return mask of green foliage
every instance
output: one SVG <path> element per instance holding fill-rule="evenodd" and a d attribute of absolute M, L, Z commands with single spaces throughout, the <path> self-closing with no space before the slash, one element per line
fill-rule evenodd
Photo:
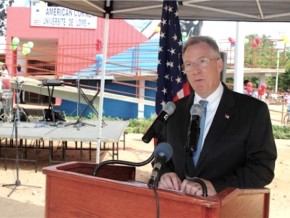
<path fill-rule="evenodd" d="M 290 54 L 289 49 L 286 48 L 282 50 L 277 48 L 276 43 L 280 40 L 273 40 L 268 36 L 263 35 L 262 38 L 256 34 L 253 34 L 246 36 L 247 42 L 245 45 L 245 67 L 254 68 L 268 68 L 277 69 L 278 51 L 279 53 L 279 69 L 285 68 L 286 73 L 279 73 L 278 85 L 279 89 L 278 91 L 283 92 L 290 90 Z M 266 77 L 267 90 L 274 90 L 276 83 L 276 76 Z M 248 78 L 244 78 L 252 82 L 254 88 L 258 88 L 259 82 L 258 77 L 252 77 Z M 256 44 L 255 40 L 258 40 L 258 44 Z"/>
<path fill-rule="evenodd" d="M 138 133 L 145 134 L 145 133 L 153 122 L 155 118 L 155 116 L 153 116 L 149 119 L 141 118 L 134 119 L 130 119 L 129 122 L 129 124 L 126 130 L 127 133 Z M 275 139 L 290 139 L 290 126 L 279 126 L 273 125 L 273 134 Z M 113 120 L 115 121 L 122 120 L 122 119 L 115 117 L 103 117 L 103 119 L 104 121 L 109 120 Z M 29 119 L 32 120 L 40 120 L 43 118 L 41 117 L 35 117 L 29 116 Z M 71 120 L 75 120 L 75 117 L 66 117 L 67 121 L 71 119 Z M 96 120 L 97 120 L 96 116 L 95 119 Z"/>
<path fill-rule="evenodd" d="M 289 67 L 288 70 L 286 67 L 286 72 L 282 74 L 280 74 L 278 83 L 279 89 L 279 91 L 288 92 L 290 91 L 290 71 Z"/>
<path fill-rule="evenodd" d="M 277 58 L 277 50 L 274 46 L 274 42 L 267 36 L 263 35 L 262 37 L 258 37 L 258 35 L 254 34 L 250 35 L 249 34 L 246 38 L 248 39 L 249 43 L 245 44 L 245 66 L 248 67 L 270 68 L 275 68 L 276 66 Z M 259 40 L 259 43 L 255 45 L 255 40 Z"/>
<path fill-rule="evenodd" d="M 149 118 L 151 119 L 146 119 L 142 118 L 134 119 L 129 120 L 129 125 L 126 130 L 127 133 L 140 133 L 144 134 L 150 126 L 154 120 L 154 117 Z"/>
<path fill-rule="evenodd" d="M 129 125 L 127 128 L 126 132 L 129 133 L 139 133 L 144 134 L 148 129 L 154 120 L 156 118 L 152 117 L 149 119 L 145 119 L 141 118 L 137 119 L 130 119 L 129 121 Z M 279 126 L 273 125 L 273 134 L 275 139 L 290 139 L 290 126 Z"/>
<path fill-rule="evenodd" d="M 273 130 L 274 138 L 277 139 L 290 139 L 290 126 L 273 126 Z"/>
<path fill-rule="evenodd" d="M 149 118 L 151 119 L 133 119 L 129 120 L 129 125 L 126 131 L 128 133 L 140 133 L 144 134 L 148 129 L 154 120 L 154 117 Z M 277 126 L 273 125 L 273 134 L 275 139 L 290 139 L 290 126 Z"/>

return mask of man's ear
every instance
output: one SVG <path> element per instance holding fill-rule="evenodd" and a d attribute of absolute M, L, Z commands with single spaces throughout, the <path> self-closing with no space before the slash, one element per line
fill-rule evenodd
<path fill-rule="evenodd" d="M 219 58 L 217 61 L 217 66 L 218 72 L 222 72 L 224 69 L 224 63 L 222 59 L 223 58 Z"/>

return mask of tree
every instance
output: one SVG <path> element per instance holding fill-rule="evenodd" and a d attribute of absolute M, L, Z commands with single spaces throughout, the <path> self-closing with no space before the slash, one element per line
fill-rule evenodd
<path fill-rule="evenodd" d="M 280 92 L 281 91 L 286 92 L 290 92 L 290 62 L 288 61 L 287 63 L 285 67 L 285 73 L 281 74 L 280 73 L 278 84 Z M 290 55 L 288 51 L 287 54 L 288 60 L 289 60 Z"/>
<path fill-rule="evenodd" d="M 254 35 L 249 35 L 246 37 L 245 44 L 245 66 L 247 67 L 262 68 L 271 68 L 275 69 L 277 66 L 277 55 L 278 49 L 274 46 L 276 46 L 276 43 L 280 40 L 274 40 L 269 37 L 264 35 L 261 37 L 257 36 L 259 35 L 252 34 Z M 280 67 L 285 66 L 285 53 L 281 53 L 279 50 L 280 54 Z"/>

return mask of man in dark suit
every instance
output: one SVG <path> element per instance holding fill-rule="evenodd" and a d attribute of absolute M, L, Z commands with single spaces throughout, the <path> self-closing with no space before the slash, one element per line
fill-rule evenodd
<path fill-rule="evenodd" d="M 265 103 L 255 98 L 246 95 L 231 91 L 220 80 L 220 75 L 223 69 L 223 61 L 220 56 L 219 48 L 215 41 L 210 37 L 196 36 L 188 39 L 183 49 L 183 54 L 184 70 L 191 86 L 194 91 L 191 95 L 181 99 L 176 102 L 176 109 L 174 113 L 168 120 L 166 126 L 166 141 L 173 146 L 173 157 L 162 169 L 158 188 L 179 190 L 188 194 L 199 195 L 203 195 L 203 191 L 202 186 L 205 185 L 209 196 L 214 195 L 227 187 L 248 188 L 262 188 L 271 182 L 274 177 L 274 170 L 277 154 L 268 107 Z M 208 101 L 204 131 L 200 154 L 197 158 L 195 152 L 191 155 L 185 151 L 185 147 L 187 140 L 188 127 L 190 122 L 190 110 L 193 104 L 199 104 L 200 99 Z M 196 164 L 192 159 L 196 158 Z"/>

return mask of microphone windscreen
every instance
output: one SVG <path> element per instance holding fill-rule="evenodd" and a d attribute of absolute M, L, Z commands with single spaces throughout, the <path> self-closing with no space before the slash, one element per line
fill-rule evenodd
<path fill-rule="evenodd" d="M 173 102 L 169 101 L 170 102 L 167 102 L 165 106 L 164 106 L 162 110 L 166 112 L 169 116 L 173 114 L 176 108 L 175 104 Z"/>
<path fill-rule="evenodd" d="M 166 160 L 164 161 L 166 162 L 170 160 L 173 154 L 173 150 L 170 144 L 165 142 L 161 142 L 163 143 L 158 144 L 155 149 L 154 152 L 154 157 L 157 158 L 162 154 L 162 156 L 164 156 Z"/>
<path fill-rule="evenodd" d="M 193 104 L 190 110 L 191 117 L 192 116 L 196 115 L 200 117 L 202 116 L 202 108 L 200 104 Z"/>

